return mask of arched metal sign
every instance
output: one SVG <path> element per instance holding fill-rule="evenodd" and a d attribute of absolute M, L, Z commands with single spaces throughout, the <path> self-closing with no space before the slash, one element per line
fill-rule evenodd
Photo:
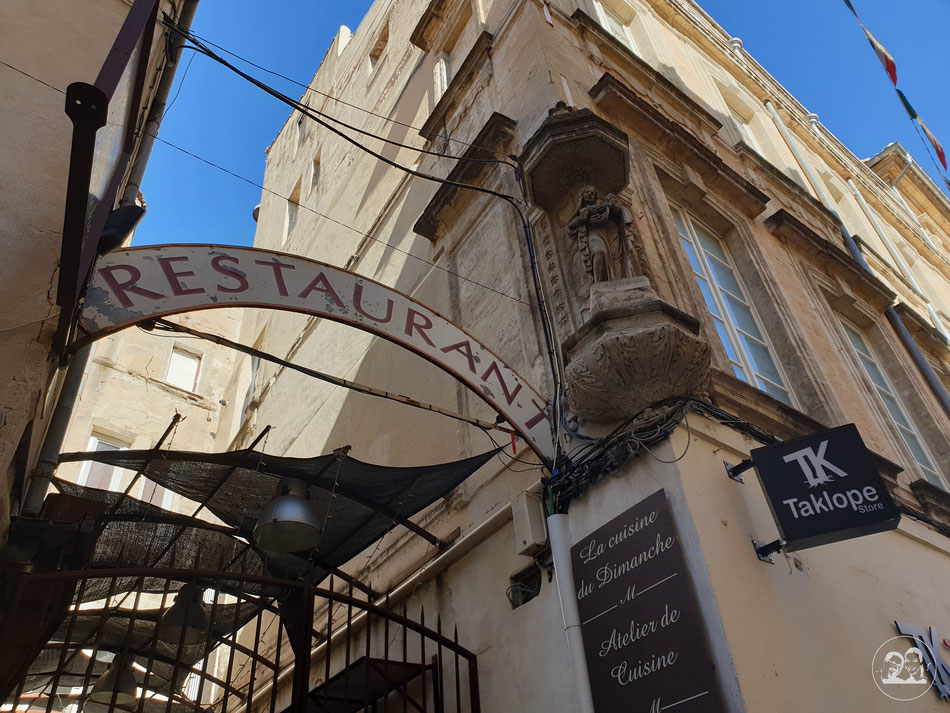
<path fill-rule="evenodd" d="M 99 258 L 93 270 L 80 321 L 91 341 L 143 320 L 194 310 L 229 307 L 258 307 L 296 311 L 343 323 L 372 333 L 416 353 L 460 380 L 501 414 L 546 463 L 553 458 L 553 438 L 544 400 L 531 386 L 493 352 L 447 318 L 410 297 L 366 277 L 307 258 L 261 249 L 213 245 L 162 245 L 117 250 Z"/>

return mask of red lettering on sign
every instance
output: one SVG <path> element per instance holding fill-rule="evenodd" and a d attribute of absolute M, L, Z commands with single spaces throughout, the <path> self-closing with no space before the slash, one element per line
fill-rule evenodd
<path fill-rule="evenodd" d="M 239 287 L 229 287 L 219 284 L 216 286 L 219 291 L 229 293 L 237 293 L 246 291 L 249 285 L 248 281 L 244 275 L 236 270 L 220 264 L 222 262 L 227 261 L 239 264 L 239 259 L 233 256 L 219 255 L 210 260 L 212 267 L 215 271 L 239 282 Z"/>
<path fill-rule="evenodd" d="M 200 294 L 206 292 L 202 287 L 187 289 L 183 287 L 179 279 L 182 277 L 194 277 L 195 273 L 191 271 L 176 272 L 171 263 L 190 260 L 187 256 L 177 256 L 173 257 L 159 257 L 157 260 L 172 291 L 172 295 L 178 296 L 194 294 Z"/>
<path fill-rule="evenodd" d="M 533 405 L 538 409 L 538 414 L 524 424 L 526 430 L 529 430 L 542 421 L 548 418 L 547 414 L 544 410 L 544 405 L 538 403 L 535 399 L 531 399 Z"/>
<path fill-rule="evenodd" d="M 387 323 L 392 319 L 393 308 L 394 304 L 392 300 L 387 298 L 387 309 L 385 318 L 379 318 L 369 314 L 363 309 L 361 304 L 362 300 L 363 286 L 357 283 L 354 287 L 354 305 L 357 312 L 378 323 Z"/>
<path fill-rule="evenodd" d="M 487 381 L 489 375 L 494 372 L 501 387 L 508 405 L 512 404 L 515 398 L 523 386 L 519 382 L 513 392 L 510 392 L 504 379 L 496 362 L 493 361 L 481 378 L 482 381 Z"/>
<path fill-rule="evenodd" d="M 471 372 L 476 373 L 475 359 L 469 341 L 468 340 L 445 347 L 440 350 L 444 353 L 448 353 L 450 351 L 457 351 L 467 358 Z"/>
<path fill-rule="evenodd" d="M 343 308 L 345 306 L 325 276 L 321 271 L 298 296 L 300 298 L 305 298 L 313 291 L 321 292 L 329 299 L 339 307 Z"/>
<path fill-rule="evenodd" d="M 433 348 L 436 346 L 425 332 L 425 330 L 431 329 L 433 325 L 430 319 L 425 315 L 411 308 L 407 308 L 407 313 L 405 330 L 405 334 L 411 338 L 414 328 L 426 343 Z M 416 321 L 417 316 L 422 321 Z"/>
<path fill-rule="evenodd" d="M 279 294 L 285 297 L 289 295 L 283 278 L 282 270 L 286 268 L 293 270 L 296 266 L 289 264 L 276 261 L 268 261 L 258 260 L 254 263 L 265 266 L 270 266 L 273 270 L 276 284 Z"/>
<path fill-rule="evenodd" d="M 141 277 L 141 273 L 136 267 L 129 265 L 116 265 L 99 269 L 99 273 L 115 295 L 122 306 L 127 308 L 132 307 L 134 303 L 125 293 L 130 292 L 155 300 L 162 299 L 165 295 L 137 286 L 137 282 Z M 129 276 L 125 282 L 119 282 L 113 274 L 117 270 L 124 270 Z"/>

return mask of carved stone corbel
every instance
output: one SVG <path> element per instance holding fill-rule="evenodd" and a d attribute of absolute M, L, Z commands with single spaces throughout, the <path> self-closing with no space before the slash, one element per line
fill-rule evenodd
<path fill-rule="evenodd" d="M 630 208 L 630 152 L 626 135 L 588 110 L 575 110 L 558 104 L 527 143 L 521 158 L 530 199 L 541 212 L 535 234 L 551 296 L 557 334 L 562 350 L 568 406 L 579 417 L 591 420 L 611 420 L 630 417 L 666 397 L 685 395 L 704 396 L 708 390 L 710 353 L 708 344 L 698 337 L 699 322 L 659 299 L 650 284 L 649 271 Z"/>

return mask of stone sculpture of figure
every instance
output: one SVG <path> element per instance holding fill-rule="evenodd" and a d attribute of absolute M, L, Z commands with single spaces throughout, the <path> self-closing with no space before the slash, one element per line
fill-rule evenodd
<path fill-rule="evenodd" d="M 632 224 L 632 216 L 619 202 L 613 193 L 600 200 L 596 187 L 586 186 L 579 191 L 579 205 L 567 225 L 567 233 L 574 242 L 591 283 L 601 282 L 635 276 L 641 273 L 633 268 L 639 261 L 633 253 L 627 230 Z"/>

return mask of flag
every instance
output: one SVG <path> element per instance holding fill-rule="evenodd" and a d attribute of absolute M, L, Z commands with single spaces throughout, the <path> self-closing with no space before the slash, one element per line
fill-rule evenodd
<path fill-rule="evenodd" d="M 918 118 L 918 114 L 910 104 L 903 92 L 898 89 L 896 91 L 903 106 L 911 119 L 914 120 Z"/>
<path fill-rule="evenodd" d="M 893 58 L 883 45 L 862 25 L 862 27 L 868 40 L 878 57 L 885 70 L 895 87 L 897 86 L 897 79 L 896 64 Z"/>
<path fill-rule="evenodd" d="M 940 161 L 945 171 L 948 170 L 948 166 L 944 149 L 937 139 L 918 116 L 917 120 L 935 150 Z"/>
<path fill-rule="evenodd" d="M 858 15 L 850 0 L 844 0 L 844 1 L 846 5 L 849 9 L 855 16 L 856 17 L 858 17 Z"/>

